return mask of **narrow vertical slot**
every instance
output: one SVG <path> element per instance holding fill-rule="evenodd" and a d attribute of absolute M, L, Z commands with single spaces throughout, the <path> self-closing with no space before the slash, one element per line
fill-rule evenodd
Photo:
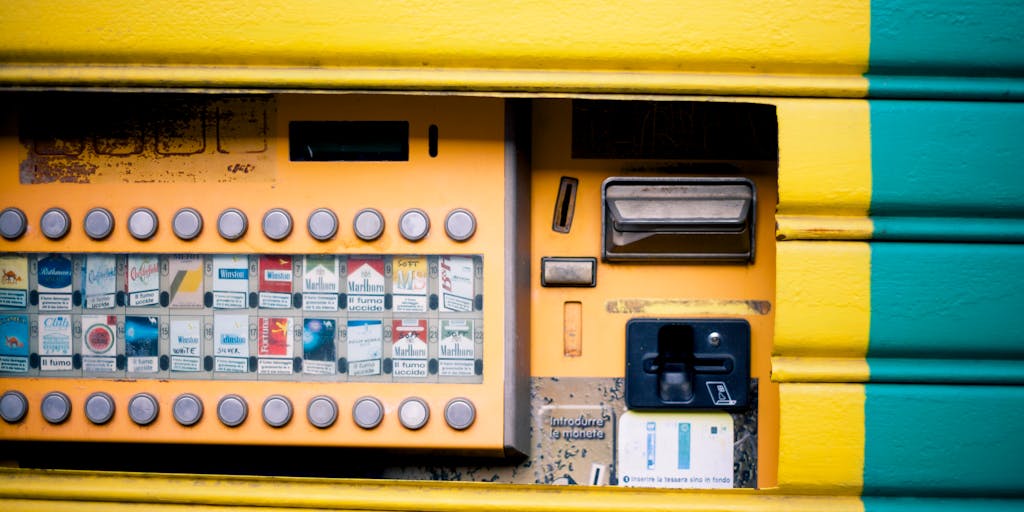
<path fill-rule="evenodd" d="M 565 357 L 580 357 L 582 354 L 582 306 L 580 302 L 564 302 L 563 330 L 563 353 Z"/>
<path fill-rule="evenodd" d="M 438 156 L 438 129 L 437 125 L 431 124 L 428 130 L 428 148 L 429 156 L 433 158 Z"/>
<path fill-rule="evenodd" d="M 569 177 L 562 177 L 560 182 L 559 191 L 556 199 L 553 218 L 552 228 L 554 232 L 567 233 L 570 231 L 574 213 L 578 183 L 578 179 Z"/>

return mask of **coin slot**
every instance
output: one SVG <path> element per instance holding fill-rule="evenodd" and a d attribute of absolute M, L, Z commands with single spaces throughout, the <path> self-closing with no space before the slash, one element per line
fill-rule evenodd
<path fill-rule="evenodd" d="M 429 156 L 433 158 L 438 156 L 438 129 L 437 125 L 431 125 L 428 130 L 428 148 Z"/>
<path fill-rule="evenodd" d="M 578 179 L 570 177 L 562 177 L 555 205 L 552 226 L 552 231 L 563 233 L 569 233 L 573 219 L 578 187 Z"/>

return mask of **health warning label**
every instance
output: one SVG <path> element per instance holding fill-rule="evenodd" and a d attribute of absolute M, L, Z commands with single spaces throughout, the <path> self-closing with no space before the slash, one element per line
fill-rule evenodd
<path fill-rule="evenodd" d="M 159 261 L 156 255 L 134 254 L 128 256 L 125 268 L 125 291 L 127 295 L 127 305 L 131 307 L 159 305 Z"/>
<path fill-rule="evenodd" d="M 70 258 L 61 255 L 53 254 L 38 260 L 37 266 L 38 305 L 39 311 L 67 311 L 72 309 L 72 262 Z"/>
<path fill-rule="evenodd" d="M 475 296 L 473 258 L 464 256 L 441 256 L 438 263 L 439 271 L 439 293 L 440 311 L 445 312 L 469 312 L 473 310 L 474 294 Z"/>
<path fill-rule="evenodd" d="M 427 299 L 428 295 L 429 269 L 426 257 L 400 257 L 396 256 L 393 260 L 393 311 L 400 313 L 426 313 L 428 304 Z"/>
<path fill-rule="evenodd" d="M 347 309 L 352 313 L 375 312 L 383 312 L 385 308 L 385 288 L 384 261 L 380 258 L 351 258 L 348 263 L 348 275 L 346 283 L 347 299 Z"/>
<path fill-rule="evenodd" d="M 217 255 L 212 257 L 213 273 L 213 308 L 218 309 L 243 309 L 247 307 L 247 295 L 249 287 L 249 270 L 247 257 L 235 255 Z"/>
<path fill-rule="evenodd" d="M 293 278 L 292 257 L 288 255 L 264 255 L 259 258 L 259 307 L 269 309 L 287 309 L 292 307 L 292 290 Z"/>
<path fill-rule="evenodd" d="M 332 255 L 309 255 L 304 258 L 303 289 L 303 310 L 317 312 L 333 312 L 338 310 L 339 276 L 339 264 L 337 258 Z"/>
<path fill-rule="evenodd" d="M 628 411 L 620 417 L 618 436 L 619 485 L 632 487 L 687 488 L 709 489 L 733 487 L 734 434 L 732 416 L 723 412 L 689 413 L 643 413 Z"/>
<path fill-rule="evenodd" d="M 82 271 L 84 293 L 84 308 L 89 309 L 108 309 L 116 307 L 116 257 L 112 255 L 94 254 L 87 254 L 85 260 Z"/>
<path fill-rule="evenodd" d="M 392 329 L 393 336 L 392 351 L 393 369 L 392 373 L 395 378 L 423 378 L 428 376 L 428 344 L 427 321 L 422 319 L 414 320 L 393 320 Z"/>

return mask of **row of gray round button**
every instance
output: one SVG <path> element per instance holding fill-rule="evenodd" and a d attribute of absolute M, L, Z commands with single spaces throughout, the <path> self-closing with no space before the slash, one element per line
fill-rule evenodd
<path fill-rule="evenodd" d="M 384 418 L 384 406 L 377 398 L 363 397 L 355 401 L 352 409 L 353 421 L 363 429 L 374 429 Z M 334 400 L 326 396 L 316 396 L 307 405 L 307 420 L 317 428 L 327 428 L 334 424 L 338 416 L 338 407 Z M 423 399 L 412 397 L 401 402 L 398 409 L 399 422 L 411 431 L 421 428 L 429 421 L 429 407 Z M 171 411 L 176 421 L 183 426 L 193 426 L 203 417 L 203 402 L 195 395 L 188 393 L 176 397 Z M 149 425 L 157 418 L 159 407 L 156 398 L 147 393 L 138 393 L 128 401 L 128 414 L 132 421 L 141 426 Z M 444 416 L 448 425 L 455 430 L 464 430 L 475 422 L 475 408 L 467 398 L 454 398 L 446 404 Z M 248 415 L 248 405 L 242 397 L 231 394 L 223 397 L 218 403 L 216 411 L 219 419 L 225 426 L 234 427 L 243 423 Z M 262 413 L 264 421 L 272 427 L 282 427 L 290 422 L 293 412 L 291 401 L 282 395 L 272 395 L 263 402 Z M 71 414 L 71 400 L 63 392 L 50 392 L 42 399 L 41 410 L 43 418 L 51 424 L 62 424 Z M 114 416 L 115 400 L 107 393 L 97 392 L 86 397 L 85 415 L 93 424 L 104 425 Z M 20 422 L 28 412 L 28 399 L 19 391 L 7 391 L 0 398 L 0 417 L 9 423 Z"/>
<path fill-rule="evenodd" d="M 377 209 L 369 208 L 360 211 L 354 216 L 353 229 L 357 237 L 367 242 L 380 238 L 385 226 L 384 217 Z M 476 228 L 476 219 L 469 210 L 458 208 L 449 212 L 445 220 L 445 232 L 454 241 L 465 241 L 472 237 Z M 429 233 L 430 219 L 424 210 L 413 208 L 401 213 L 398 224 L 401 235 L 409 241 L 418 241 Z M 308 217 L 307 228 L 310 236 L 321 241 L 329 240 L 338 233 L 338 219 L 334 212 L 325 207 L 313 211 Z M 182 208 L 174 214 L 171 227 L 175 235 L 182 240 L 191 240 L 199 236 L 203 227 L 203 216 L 194 208 Z M 284 240 L 292 233 L 293 221 L 289 211 L 276 207 L 265 213 L 262 220 L 263 234 L 274 241 Z M 93 208 L 86 213 L 82 227 L 90 238 L 100 240 L 107 238 L 114 230 L 114 216 L 105 208 Z M 236 240 L 242 237 L 248 229 L 248 219 L 244 212 L 235 208 L 228 208 L 220 213 L 217 223 L 218 233 L 227 240 Z M 137 240 L 146 240 L 155 235 L 159 223 L 156 213 L 148 208 L 136 208 L 128 217 L 128 231 Z M 40 218 L 40 229 L 45 237 L 55 240 L 63 238 L 70 230 L 71 220 L 67 212 L 60 208 L 49 208 Z M 29 220 L 19 208 L 6 208 L 0 212 L 0 236 L 9 240 L 17 239 L 25 233 Z"/>

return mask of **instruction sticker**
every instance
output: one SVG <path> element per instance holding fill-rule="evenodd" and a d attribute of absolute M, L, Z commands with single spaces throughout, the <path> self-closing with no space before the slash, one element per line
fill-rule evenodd
<path fill-rule="evenodd" d="M 88 254 L 85 258 L 85 262 L 83 266 L 83 284 L 85 299 L 85 309 L 108 309 L 116 307 L 116 257 L 112 255 Z"/>
<path fill-rule="evenodd" d="M 82 329 L 82 367 L 85 372 L 104 373 L 116 372 L 116 337 L 117 317 L 113 315 L 86 315 L 81 317 Z"/>
<path fill-rule="evenodd" d="M 439 278 L 440 310 L 444 312 L 469 312 L 473 310 L 474 286 L 474 269 L 472 257 L 458 256 L 440 256 L 439 261 Z"/>
<path fill-rule="evenodd" d="M 70 258 L 60 255 L 53 254 L 40 259 L 37 264 L 38 310 L 43 311 L 67 311 L 72 309 L 72 262 Z"/>
<path fill-rule="evenodd" d="M 128 296 L 127 305 L 133 307 L 159 305 L 159 263 L 157 255 L 146 255 L 134 254 L 128 255 L 125 270 L 125 290 Z"/>
<path fill-rule="evenodd" d="M 202 343 L 201 345 L 202 333 L 201 323 L 199 319 L 176 319 L 170 320 L 170 371 L 175 372 L 196 372 L 201 371 Z"/>
<path fill-rule="evenodd" d="M 397 312 L 423 313 L 427 311 L 428 279 L 429 273 L 427 257 L 400 257 L 396 256 L 393 261 L 393 310 Z"/>
<path fill-rule="evenodd" d="M 154 373 L 159 371 L 158 359 L 159 351 L 159 318 L 154 316 L 126 316 L 124 333 L 125 339 L 125 349 L 127 360 L 127 368 L 129 373 Z"/>
<path fill-rule="evenodd" d="M 381 375 L 381 364 L 383 337 L 381 320 L 348 320 L 347 327 L 347 347 L 349 374 L 353 376 Z"/>
<path fill-rule="evenodd" d="M 306 255 L 304 262 L 303 287 L 303 309 L 307 311 L 326 312 L 338 311 L 339 275 L 339 266 L 337 258 L 332 255 Z"/>
<path fill-rule="evenodd" d="M 170 280 L 168 288 L 169 298 L 169 308 L 204 308 L 203 293 L 203 257 L 198 255 L 169 255 L 168 260 L 169 276 Z"/>
<path fill-rule="evenodd" d="M 247 295 L 249 288 L 249 273 L 248 260 L 246 256 L 232 255 L 216 255 L 212 257 L 213 269 L 213 308 L 218 309 L 243 309 L 247 307 Z"/>
<path fill-rule="evenodd" d="M 29 332 L 28 317 L 24 315 L 5 315 L 0 317 L 0 335 L 3 339 L 0 349 L 0 372 L 23 373 L 27 372 L 29 368 Z"/>
<path fill-rule="evenodd" d="M 258 321 L 258 330 L 259 336 L 257 346 L 258 358 L 258 374 L 293 374 L 293 319 L 285 317 L 277 318 L 260 317 Z"/>
<path fill-rule="evenodd" d="M 351 312 L 383 312 L 385 303 L 385 290 L 384 261 L 379 258 L 353 258 L 348 261 L 347 296 L 347 309 Z"/>
<path fill-rule="evenodd" d="M 28 273 L 28 262 L 26 256 L 0 256 L 0 309 L 19 309 L 27 307 Z"/>
<path fill-rule="evenodd" d="M 724 412 L 677 413 L 627 411 L 620 418 L 618 436 L 619 485 L 630 487 L 684 488 L 711 489 L 733 487 L 733 473 L 734 438 L 732 417 Z"/>
<path fill-rule="evenodd" d="M 214 315 L 214 342 L 215 372 L 244 373 L 248 371 L 249 348 L 248 343 L 249 326 L 247 315 Z"/>
<path fill-rule="evenodd" d="M 336 321 L 332 319 L 305 318 L 303 325 L 303 373 L 317 375 L 334 375 L 337 367 L 335 346 L 336 328 Z"/>
<path fill-rule="evenodd" d="M 259 258 L 259 307 L 271 309 L 286 309 L 291 308 L 293 275 L 292 260 L 291 255 L 264 255 Z"/>
<path fill-rule="evenodd" d="M 45 371 L 65 371 L 73 369 L 72 362 L 73 350 L 71 316 L 66 314 L 56 315 L 39 315 L 39 342 L 40 370 Z"/>
<path fill-rule="evenodd" d="M 420 318 L 420 320 L 393 320 L 392 330 L 393 336 L 392 354 L 393 362 L 393 375 L 397 378 L 403 377 L 408 378 L 422 378 L 428 376 L 428 366 L 427 321 Z"/>

